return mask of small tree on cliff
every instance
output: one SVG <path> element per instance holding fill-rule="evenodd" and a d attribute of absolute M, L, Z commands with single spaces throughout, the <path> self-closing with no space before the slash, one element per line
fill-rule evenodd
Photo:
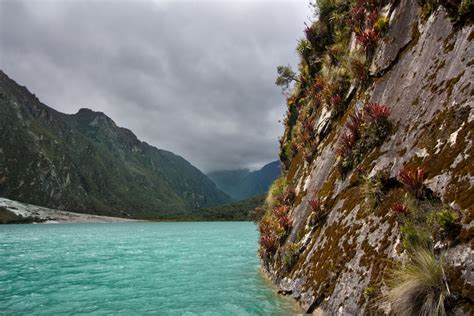
<path fill-rule="evenodd" d="M 292 81 L 300 82 L 296 74 L 289 65 L 287 66 L 286 66 L 281 65 L 277 67 L 277 70 L 278 76 L 275 82 L 276 85 L 282 87 L 283 92 L 284 91 L 288 89 Z"/>

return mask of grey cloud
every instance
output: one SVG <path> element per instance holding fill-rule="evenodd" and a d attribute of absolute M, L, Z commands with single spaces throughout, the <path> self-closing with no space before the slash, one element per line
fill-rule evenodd
<path fill-rule="evenodd" d="M 282 134 L 282 125 L 276 121 L 284 116 L 285 105 L 279 89 L 273 85 L 278 64 L 296 63 L 295 46 L 311 13 L 307 1 L 146 1 L 57 1 L 49 0 L 37 1 L 1 0 L 0 5 L 0 67 L 11 77 L 27 87 L 45 103 L 65 113 L 75 113 L 82 106 L 106 113 L 119 125 L 130 129 L 141 139 L 157 147 L 169 150 L 183 156 L 204 171 L 260 166 L 277 158 L 278 144 L 277 137 Z"/>

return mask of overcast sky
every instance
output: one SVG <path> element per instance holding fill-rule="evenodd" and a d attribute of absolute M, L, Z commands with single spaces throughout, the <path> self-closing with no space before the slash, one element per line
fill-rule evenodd
<path fill-rule="evenodd" d="M 120 126 L 131 129 L 140 139 L 152 145 L 179 154 L 204 171 L 241 168 L 245 167 L 256 168 L 277 158 L 278 139 L 283 129 L 278 120 L 282 119 L 285 111 L 285 103 L 280 89 L 274 85 L 277 64 L 297 64 L 295 48 L 298 39 L 302 37 L 304 25 L 312 16 L 308 0 L 264 1 L 162 1 L 92 1 L 0 0 L 0 68 L 21 85 L 25 85 L 46 104 L 64 113 L 75 113 L 82 107 L 104 112 Z"/>

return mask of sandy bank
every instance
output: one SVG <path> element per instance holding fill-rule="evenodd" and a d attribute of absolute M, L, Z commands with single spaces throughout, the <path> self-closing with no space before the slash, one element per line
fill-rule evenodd
<path fill-rule="evenodd" d="M 15 201 L 4 198 L 0 198 L 0 223 L 40 223 L 44 224 L 67 223 L 109 223 L 128 222 L 139 221 L 137 220 L 114 217 L 102 216 L 69 212 L 56 210 L 38 206 Z"/>

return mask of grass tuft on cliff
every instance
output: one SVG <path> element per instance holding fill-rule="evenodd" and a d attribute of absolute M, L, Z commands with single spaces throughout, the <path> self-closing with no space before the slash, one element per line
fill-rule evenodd
<path fill-rule="evenodd" d="M 272 184 L 268 192 L 265 202 L 268 208 L 272 208 L 276 206 L 283 195 L 285 191 L 287 186 L 287 182 L 285 177 L 280 177 L 275 180 Z"/>
<path fill-rule="evenodd" d="M 412 256 L 411 260 L 403 267 L 397 270 L 392 271 L 392 275 L 389 283 L 390 291 L 384 296 L 385 301 L 391 304 L 393 312 L 397 315 L 446 315 L 444 304 L 445 299 L 449 294 L 449 288 L 445 280 L 443 262 L 435 257 L 432 251 L 422 248 L 418 248 Z"/>

